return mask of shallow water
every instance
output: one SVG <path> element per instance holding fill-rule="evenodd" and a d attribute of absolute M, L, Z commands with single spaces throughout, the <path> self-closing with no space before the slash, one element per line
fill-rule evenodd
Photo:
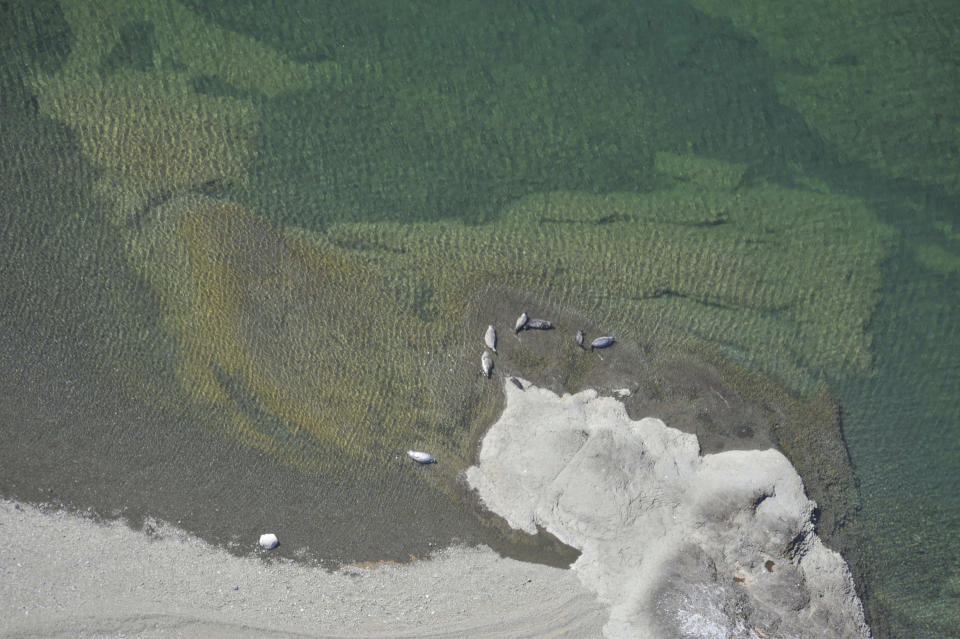
<path fill-rule="evenodd" d="M 832 12 L 800 2 L 783 11 L 706 0 L 689 4 L 593 2 L 504 5 L 357 2 L 335 8 L 304 2 L 240 11 L 230 3 L 11 3 L 4 9 L 0 181 L 0 428 L 4 439 L 0 493 L 21 499 L 70 503 L 108 516 L 163 517 L 238 549 L 264 525 L 282 520 L 313 556 L 332 562 L 418 556 L 455 538 L 493 543 L 558 563 L 570 557 L 565 549 L 514 539 L 478 517 L 455 476 L 497 409 L 496 388 L 478 378 L 484 304 L 492 304 L 507 341 L 515 304 L 553 310 L 639 345 L 680 333 L 717 344 L 726 356 L 805 394 L 826 382 L 842 404 L 844 434 L 861 490 L 862 510 L 845 528 L 862 554 L 864 595 L 878 636 L 956 636 L 960 549 L 950 533 L 960 522 L 960 402 L 958 398 L 960 231 L 957 172 L 956 8 L 946 2 Z M 585 371 L 575 352 L 518 350 L 504 364 L 555 376 L 545 382 L 572 387 Z M 426 470 L 402 462 L 405 448 L 431 448 L 445 464 Z"/>

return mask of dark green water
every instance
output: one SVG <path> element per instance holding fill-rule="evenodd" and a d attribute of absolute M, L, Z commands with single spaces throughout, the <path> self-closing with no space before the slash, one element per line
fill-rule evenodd
<path fill-rule="evenodd" d="M 847 525 L 865 565 L 861 584 L 878 637 L 960 637 L 960 392 L 960 72 L 960 11 L 949 2 L 852 3 L 841 8 L 798 3 L 702 2 L 463 3 L 287 2 L 266 9 L 215 2 L 99 3 L 88 13 L 80 2 L 3 4 L 0 157 L 0 494 L 91 508 L 105 516 L 156 514 L 228 545 L 281 520 L 292 538 L 338 540 L 311 553 L 331 562 L 419 555 L 449 541 L 502 539 L 472 515 L 450 476 L 434 482 L 392 457 L 416 433 L 460 462 L 470 457 L 469 441 L 490 413 L 491 392 L 477 383 L 473 351 L 460 346 L 486 287 L 525 292 L 514 299 L 587 312 L 637 340 L 662 323 L 720 345 L 728 356 L 803 393 L 826 381 L 842 405 L 843 432 L 860 486 L 862 509 Z M 205 221 L 181 237 L 155 221 L 207 219 L 175 204 L 184 192 L 237 203 L 275 228 L 320 239 L 318 256 L 291 257 L 279 280 L 296 292 L 277 298 L 229 282 L 233 270 L 189 271 L 154 247 L 196 245 L 191 260 L 221 249 L 239 273 L 270 252 L 270 240 Z M 329 326 L 370 321 L 377 344 L 313 330 L 295 300 L 321 301 L 331 290 L 307 285 L 313 260 L 337 264 L 349 286 L 318 316 Z M 358 439 L 325 448 L 303 433 L 328 411 L 360 423 Z M 375 388 L 359 411 L 327 388 L 334 383 Z M 229 344 L 200 320 L 218 312 L 235 318 Z M 580 191 L 538 214 L 536 194 Z M 323 408 L 290 404 L 292 395 L 314 393 L 326 397 Z M 297 378 L 269 358 L 279 348 L 278 362 L 305 357 Z M 381 355 L 379 366 L 351 363 L 356 352 Z M 313 366 L 344 371 L 309 383 Z M 589 198 L 628 193 L 630 206 Z M 373 460 L 391 460 L 388 471 L 369 472 Z M 271 341 L 273 323 L 294 342 Z M 221 290 L 244 301 L 210 301 Z M 396 316 L 417 328 L 398 334 Z M 846 253 L 853 265 L 832 270 Z M 418 380 L 450 374 L 432 386 Z"/>

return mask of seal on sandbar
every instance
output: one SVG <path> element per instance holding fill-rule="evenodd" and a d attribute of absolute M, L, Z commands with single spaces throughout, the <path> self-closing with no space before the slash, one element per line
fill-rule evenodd
<path fill-rule="evenodd" d="M 485 334 L 484 339 L 486 346 L 490 348 L 496 354 L 496 346 L 497 338 L 495 329 L 493 325 L 489 325 L 487 329 Z"/>
<path fill-rule="evenodd" d="M 591 351 L 594 349 L 601 349 L 606 348 L 610 346 L 615 343 L 615 338 L 610 336 L 602 336 L 604 337 L 599 337 L 592 341 L 590 345 Z"/>
<path fill-rule="evenodd" d="M 549 330 L 554 328 L 553 324 L 549 321 L 541 319 L 529 319 L 524 328 L 526 330 Z"/>
<path fill-rule="evenodd" d="M 416 462 L 420 464 L 427 464 L 436 463 L 436 459 L 432 454 L 425 452 L 420 451 L 408 450 L 407 452 L 408 456 Z"/>
<path fill-rule="evenodd" d="M 527 324 L 529 320 L 529 316 L 526 312 L 522 312 L 516 321 L 515 326 L 515 333 L 519 333 L 520 330 L 524 329 Z"/>
<path fill-rule="evenodd" d="M 489 352 L 485 350 L 483 354 L 481 359 L 482 371 L 484 375 L 488 378 L 490 377 L 493 366 L 493 362 Z"/>

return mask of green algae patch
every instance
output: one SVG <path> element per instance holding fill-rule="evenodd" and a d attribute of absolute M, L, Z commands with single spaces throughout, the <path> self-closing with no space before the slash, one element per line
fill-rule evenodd
<path fill-rule="evenodd" d="M 917 240 L 910 242 L 916 260 L 927 269 L 946 277 L 960 272 L 960 234 L 951 223 L 941 221 L 931 224 L 935 240 L 927 242 Z"/>
<path fill-rule="evenodd" d="M 945 29 L 921 7 L 911 2 L 887 3 L 881 8 L 868 0 L 844 3 L 825 3 L 807 0 L 780 5 L 712 0 L 694 0 L 693 5 L 708 14 L 730 20 L 735 27 L 757 40 L 761 48 L 776 62 L 776 89 L 783 104 L 798 111 L 806 123 L 847 160 L 863 163 L 886 175 L 943 187 L 956 196 L 960 191 L 960 175 L 955 168 L 960 160 L 960 114 L 956 92 L 960 76 L 949 29 Z"/>
<path fill-rule="evenodd" d="M 249 164 L 257 152 L 260 113 L 255 96 L 275 96 L 286 91 L 301 90 L 328 82 L 336 67 L 331 63 L 304 64 L 292 61 L 256 40 L 207 23 L 173 0 L 159 3 L 134 2 L 62 3 L 62 12 L 71 32 L 70 53 L 55 71 L 38 70 L 31 79 L 40 112 L 71 127 L 87 159 L 105 171 L 96 191 L 113 204 L 119 218 L 159 197 L 212 183 L 235 184 L 247 180 Z M 219 89 L 213 93 L 202 90 L 211 85 Z"/>
<path fill-rule="evenodd" d="M 936 244 L 916 242 L 912 244 L 914 250 L 914 254 L 918 262 L 928 269 L 944 276 L 960 273 L 960 254 Z"/>
<path fill-rule="evenodd" d="M 114 184 L 126 192 L 147 197 L 202 185 L 208 182 L 240 182 L 246 178 L 248 163 L 255 153 L 258 114 L 248 103 L 231 98 L 206 96 L 194 92 L 174 75 L 128 71 L 104 77 L 92 75 L 72 84 L 49 85 L 41 94 L 39 105 L 43 112 L 69 125 L 76 134 L 84 154 L 95 165 L 105 168 Z"/>
<path fill-rule="evenodd" d="M 426 327 L 416 318 L 397 316 L 396 302 L 379 277 L 353 257 L 284 237 L 261 218 L 237 205 L 183 195 L 155 209 L 155 222 L 130 241 L 130 257 L 160 295 L 164 324 L 180 347 L 179 375 L 185 391 L 199 402 L 223 408 L 231 415 L 226 427 L 245 442 L 288 462 L 308 468 L 342 467 L 341 455 L 352 463 L 406 449 L 410 445 L 433 446 L 439 455 L 429 380 L 421 354 L 428 344 Z"/>

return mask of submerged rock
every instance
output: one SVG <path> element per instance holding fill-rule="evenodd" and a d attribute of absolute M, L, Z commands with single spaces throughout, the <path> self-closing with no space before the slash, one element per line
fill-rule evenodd
<path fill-rule="evenodd" d="M 572 568 L 611 610 L 605 636 L 663 638 L 716 636 L 869 637 L 869 633 L 850 573 L 841 555 L 825 547 L 815 532 L 811 516 L 816 504 L 805 495 L 802 480 L 786 458 L 776 450 L 729 451 L 701 456 L 697 437 L 669 427 L 657 419 L 630 420 L 622 403 L 590 390 L 560 397 L 549 391 L 529 386 L 523 394 L 508 385 L 505 412 L 484 438 L 478 465 L 467 470 L 467 478 L 489 508 L 504 517 L 511 526 L 534 534 L 540 526 L 583 552 Z"/>

